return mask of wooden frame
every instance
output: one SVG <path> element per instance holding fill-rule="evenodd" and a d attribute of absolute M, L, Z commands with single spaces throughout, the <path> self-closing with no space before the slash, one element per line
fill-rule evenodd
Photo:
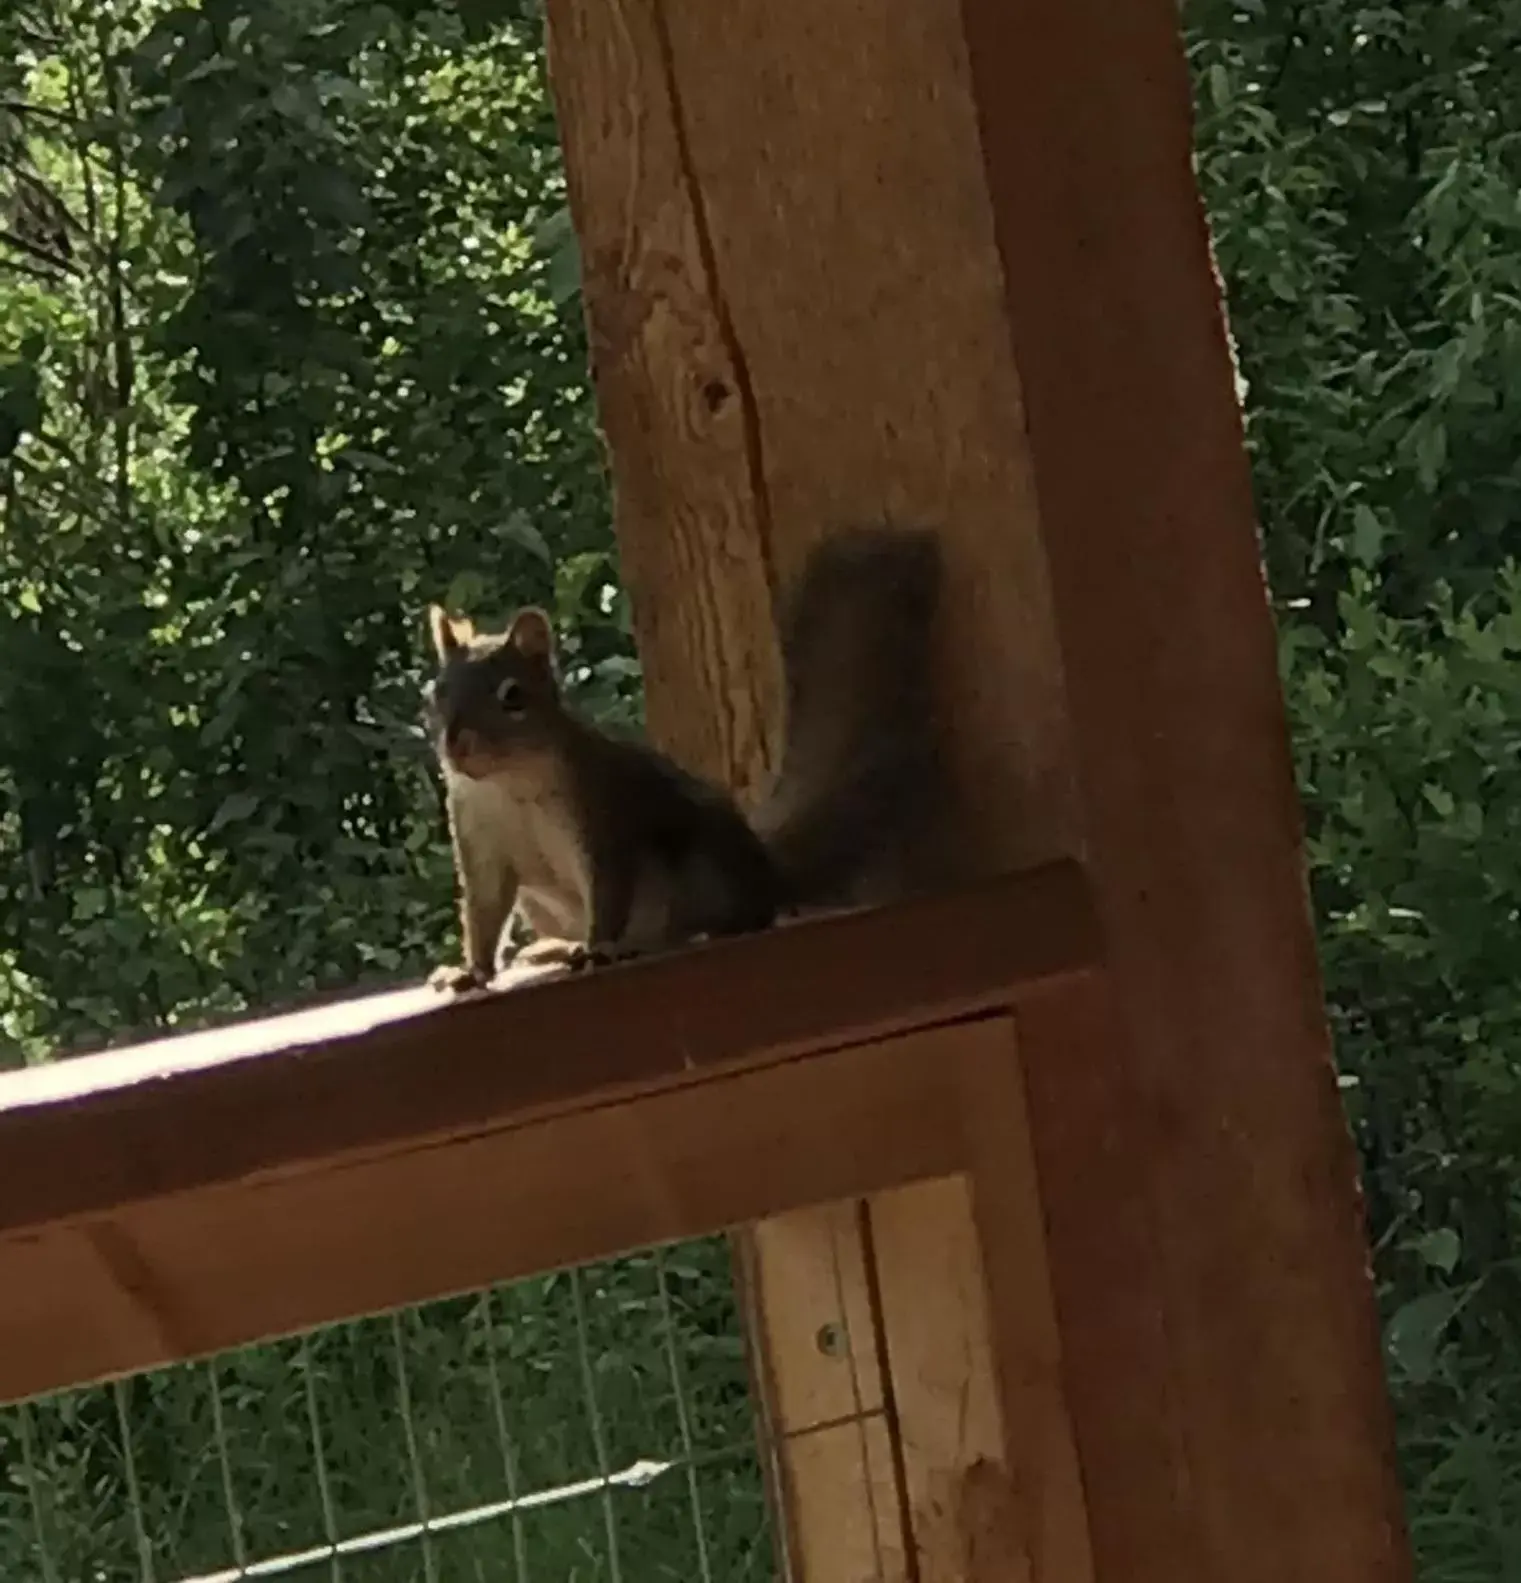
<path fill-rule="evenodd" d="M 1075 1359 L 1063 1336 L 1095 1320 L 1090 1285 L 1123 1278 L 1124 1238 L 1104 1248 L 1118 1208 L 1094 1192 L 1093 1146 L 1119 1138 L 1109 1056 L 1118 1039 L 1101 941 L 1082 871 L 1067 862 L 932 900 L 822 920 L 589 976 L 440 1005 L 429 989 L 412 990 L 0 1076 L 0 1401 L 21 1398 L 757 1219 L 775 1234 L 835 1225 L 842 1253 L 867 1249 L 866 1304 L 851 1316 L 852 1377 L 867 1383 L 849 1423 L 839 1362 L 821 1388 L 772 1394 L 788 1441 L 781 1506 L 793 1577 L 916 1576 L 931 1582 L 1104 1577 L 1094 1558 L 1148 1528 L 1169 1543 L 1137 1477 L 1138 1508 L 1093 1506 L 1088 1481 L 1165 1407 L 1168 1382 L 1136 1366 L 1137 1338 L 1111 1332 L 1111 1356 Z M 947 1420 L 904 1392 L 903 1361 L 926 1356 L 931 1325 L 958 1408 Z M 1076 1131 L 1032 1149 L 1029 1110 L 1054 1083 L 1067 1090 Z M 925 1491 L 914 1481 L 948 1421 L 964 1473 Z M 765 1308 L 753 1322 L 772 1354 L 807 1312 Z M 969 1399 L 959 1387 L 965 1349 L 997 1389 Z M 944 1224 L 975 1228 L 970 1242 L 945 1245 Z M 947 1306 L 925 1305 L 926 1280 Z"/>
<path fill-rule="evenodd" d="M 811 1337 L 843 1314 L 881 1406 L 866 1451 L 836 1435 L 789 1440 L 780 1491 L 798 1583 L 879 1577 L 886 1583 L 1279 1583 L 1284 1578 L 1400 1583 L 1410 1575 L 1351 1146 L 1338 1105 L 1304 889 L 1298 817 L 1223 314 L 1190 161 L 1188 84 L 1172 0 L 725 0 L 547 0 L 552 61 L 622 547 L 657 740 L 745 795 L 773 758 L 779 688 L 772 606 L 814 540 L 835 525 L 890 517 L 939 529 L 953 619 L 932 665 L 945 688 L 958 875 L 1054 866 L 880 913 L 835 919 L 441 1011 L 418 993 L 4 1080 L 0 1107 L 0 1396 L 42 1389 L 757 1215 L 743 1258 L 767 1410 L 787 1433 L 816 1424 L 836 1385 Z"/>
<path fill-rule="evenodd" d="M 704 1234 L 761 1216 L 967 1170 L 972 1131 L 964 1105 L 1008 1046 L 1008 1018 L 1023 993 L 1093 971 L 1097 938 L 1080 873 L 1062 864 L 962 896 L 818 921 L 669 958 L 445 1005 L 424 988 L 0 1076 L 0 1401 L 33 1395 L 649 1244 Z"/>
<path fill-rule="evenodd" d="M 551 56 L 622 555 L 657 740 L 745 795 L 775 762 L 780 692 L 773 609 L 815 541 L 840 525 L 886 519 L 931 525 L 945 548 L 947 622 L 934 659 L 957 798 L 944 840 L 958 875 L 986 875 L 1068 855 L 1082 860 L 1107 939 L 1104 983 L 1090 994 L 1033 994 L 1019 1011 L 1022 1098 L 1001 1090 L 1004 1151 L 1038 1187 L 1047 1263 L 1016 1278 L 1050 1290 L 1097 1574 L 1129 1583 L 1274 1583 L 1283 1578 L 1406 1579 L 1410 1571 L 1352 1145 L 1334 1081 L 1305 889 L 1298 810 L 1225 319 L 1191 160 L 1190 85 L 1173 0 L 724 0 L 546 0 Z M 869 1308 L 880 1285 L 919 1293 L 882 1318 L 901 1439 L 898 1473 L 917 1542 L 893 1577 L 981 1575 L 962 1550 L 998 1503 L 1019 1535 L 988 1575 L 1040 1575 L 1041 1533 L 1029 1510 L 1067 1465 L 1043 1415 L 1010 1437 L 962 1433 L 961 1405 L 1052 1374 L 1052 1338 L 1031 1314 L 984 1345 L 966 1292 L 1000 1283 L 1011 1243 L 1034 1257 L 1010 1187 L 998 1232 L 956 1194 L 919 1195 L 890 1217 L 871 1212 L 842 1266 L 856 1272 L 844 1309 Z M 815 1276 L 848 1235 L 831 1217 L 804 1213 L 756 1226 L 746 1257 L 761 1314 L 794 1316 L 758 1341 L 774 1412 L 809 1400 L 820 1366 L 801 1338 L 842 1304 Z M 861 1471 L 845 1454 L 805 1469 L 818 1487 L 798 1549 L 823 1557 Z M 954 1543 L 923 1537 L 965 1506 Z"/>

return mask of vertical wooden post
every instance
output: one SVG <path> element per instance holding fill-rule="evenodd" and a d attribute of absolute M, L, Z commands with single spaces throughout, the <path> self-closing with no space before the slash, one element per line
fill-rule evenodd
<path fill-rule="evenodd" d="M 1090 1565 L 1082 1544 L 1048 1549 L 1027 1531 L 998 1562 L 937 1542 L 949 1511 L 968 1524 L 992 1479 L 1029 1518 L 1031 1464 L 1039 1464 L 1041 1518 L 1083 1510 L 1097 1577 L 1170 1583 L 1405 1576 L 1398 1498 L 1350 1150 L 1332 1081 L 1299 860 L 1297 817 L 1226 341 L 1189 154 L 1188 88 L 1171 0 L 838 0 L 781 8 L 764 0 L 549 0 L 552 55 L 601 401 L 655 734 L 688 763 L 749 789 L 766 766 L 778 691 L 771 602 L 814 538 L 840 523 L 888 516 L 937 524 L 950 560 L 945 652 L 967 866 L 998 869 L 1068 851 L 1089 861 L 1113 947 L 1114 979 L 1101 1005 L 1057 999 L 1022 1015 L 997 1129 L 1013 1179 L 1038 1183 L 1045 1247 L 983 1170 L 975 1215 L 964 1192 L 925 1190 L 867 1208 L 859 1256 L 838 1256 L 839 1224 L 826 1214 L 761 1229 L 751 1253 L 760 1306 L 803 1336 L 864 1310 L 875 1317 L 855 1364 L 881 1368 L 909 1518 L 899 1548 L 876 1542 L 872 1576 L 1078 1578 Z M 958 1432 L 956 1404 L 993 1399 L 1012 1402 L 1011 1380 L 1055 1380 L 1064 1408 L 1051 1445 L 1020 1442 L 1030 1426 L 1005 1420 Z M 870 1488 L 871 1455 L 815 1451 L 806 1476 L 838 1487 L 813 1508 L 844 1522 L 850 1489 Z M 775 1401 L 806 1414 L 820 1357 L 777 1342 L 766 1361 Z M 1028 1293 L 1009 1274 L 1014 1247 L 1031 1262 Z M 985 1288 L 992 1317 L 953 1296 Z"/>

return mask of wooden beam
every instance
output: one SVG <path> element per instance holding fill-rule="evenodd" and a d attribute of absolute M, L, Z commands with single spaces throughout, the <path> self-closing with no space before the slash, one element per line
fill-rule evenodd
<path fill-rule="evenodd" d="M 780 8 L 763 0 L 679 7 L 662 0 L 548 0 L 553 62 L 623 549 L 657 734 L 685 760 L 748 788 L 763 775 L 777 708 L 771 598 L 820 532 L 882 515 L 940 525 L 949 559 L 944 674 L 965 866 L 992 871 L 1066 852 L 1092 855 L 1106 928 L 1124 940 L 1124 969 L 1104 1017 L 1074 1024 L 1080 1070 L 1065 1070 L 1060 1019 L 1030 1023 L 1025 1147 L 1051 1215 L 1046 1259 L 1062 1339 L 1107 1387 L 1070 1400 L 1097 1575 L 1183 1583 L 1327 1576 L 1398 1579 L 1409 1573 L 1351 1151 L 1334 1092 L 1303 885 L 1294 794 L 1229 356 L 1190 159 L 1189 94 L 1175 7 L 1167 0 L 853 0 Z M 924 1246 L 974 1249 L 964 1206 L 922 1197 L 869 1251 L 909 1289 Z M 753 1261 L 769 1309 L 807 1299 L 817 1255 L 802 1225 Z M 973 1472 L 973 1449 L 930 1434 L 904 1443 L 913 1488 L 949 1488 Z M 998 1330 L 1004 1376 L 1046 1366 L 1037 1326 Z M 933 1338 L 903 1333 L 891 1367 L 913 1380 L 941 1367 Z M 1124 1257 L 1106 1279 L 1098 1208 L 1112 1203 Z M 950 1561 L 921 1550 L 888 1575 L 955 1578 Z M 987 1362 L 967 1349 L 959 1383 L 969 1399 L 993 1390 Z M 1003 1480 L 1032 1456 L 1008 1422 Z M 958 1284 L 994 1278 L 967 1251 Z M 767 1378 L 814 1365 L 772 1354 Z M 985 1236 L 1028 1237 L 1006 1220 Z"/>
<path fill-rule="evenodd" d="M 187 1189 L 0 1234 L 0 1400 L 15 1399 L 174 1361 L 656 1243 L 712 1233 L 758 1216 L 958 1170 L 963 1162 L 961 1097 L 954 1074 L 986 1036 L 974 1020 L 758 1067 L 717 1072 L 616 1098 L 592 1091 L 554 1113 L 501 1111 L 469 1133 L 435 1141 L 401 1140 L 359 1157 L 319 1156 L 262 1176 Z"/>
<path fill-rule="evenodd" d="M 842 525 L 886 517 L 940 527 L 948 542 L 948 637 L 939 659 L 954 720 L 949 743 L 962 789 L 958 834 L 980 873 L 1027 866 L 1078 848 L 1060 671 L 1033 501 L 1018 374 L 1010 361 L 1003 285 L 957 0 L 847 0 L 783 7 L 761 0 L 681 7 L 658 0 L 548 0 L 550 59 L 578 237 L 599 407 L 611 451 L 623 572 L 631 593 L 653 733 L 687 763 L 744 790 L 760 783 L 774 751 L 780 701 L 773 602 L 819 537 Z"/>
<path fill-rule="evenodd" d="M 788 1564 L 778 1574 L 789 1579 L 894 1577 L 903 1567 L 905 1547 L 886 1362 L 878 1345 L 879 1313 L 873 1304 L 859 1201 L 831 1202 L 789 1214 L 772 1212 L 739 1240 L 741 1279 L 753 1353 L 763 1377 L 762 1416 L 773 1451 L 773 1509 Z M 793 1277 L 784 1289 L 763 1274 L 783 1261 Z M 774 1376 L 767 1374 L 773 1359 L 785 1364 Z"/>
<path fill-rule="evenodd" d="M 412 990 L 0 1075 L 0 1231 L 28 1231 L 53 1220 L 107 1213 L 136 1200 L 244 1181 L 280 1169 L 460 1136 L 505 1120 L 569 1109 L 743 1064 L 757 1065 L 1008 1007 L 1020 987 L 1089 968 L 1099 954 L 1084 883 L 1075 865 L 1060 864 L 978 888 L 889 909 L 842 914 L 561 981 L 443 1004 L 426 989 Z"/>
<path fill-rule="evenodd" d="M 1030 1111 L 1049 1211 L 1057 1301 L 1076 1374 L 1111 1386 L 1078 1419 L 1100 1574 L 1150 1579 L 1408 1578 L 1411 1572 L 1353 1150 L 1335 1084 L 1304 879 L 1300 818 L 1224 314 L 1192 168 L 1190 84 L 1172 0 L 962 1 L 1005 292 L 1009 340 L 1025 400 L 1033 482 L 1060 645 L 1084 842 L 1114 958 L 1113 996 L 1104 1009 L 1052 996 L 1020 1018 L 1031 1076 Z M 1094 1282 L 1097 1182 L 1131 1231 L 1116 1279 Z M 1074 1181 L 1073 1146 L 1102 1149 Z M 1058 1082 L 1034 1048 L 1072 1061 Z M 1116 1369 L 1113 1345 L 1130 1335 L 1126 1364 Z M 1132 1416 L 1151 1420 L 1138 1445 Z"/>
<path fill-rule="evenodd" d="M 780 707 L 772 598 L 823 532 L 885 516 L 939 526 L 947 537 L 952 638 L 936 661 L 948 682 L 951 770 L 961 786 L 960 818 L 948 844 L 968 872 L 995 872 L 1078 848 L 1058 663 L 1033 512 L 1017 375 L 1009 361 L 1002 289 L 956 0 L 855 0 L 780 8 L 763 0 L 729 0 L 723 7 L 673 6 L 658 0 L 549 0 L 551 63 L 582 259 L 599 406 L 611 448 L 624 576 L 631 590 L 653 733 L 682 760 L 745 791 L 763 782 Z M 865 1288 L 820 1289 L 813 1274 L 836 1254 L 833 1224 L 811 1217 L 758 1231 L 744 1261 L 763 1313 L 799 1307 L 819 1324 L 841 1324 L 873 1299 Z M 832 1583 L 838 1541 L 827 1522 L 859 1500 L 860 1459 L 843 1436 L 831 1445 L 789 1440 L 784 1484 L 816 1491 L 793 1544 L 803 1583 Z M 913 1262 L 927 1244 L 957 1250 L 956 1291 L 978 1290 L 982 1277 L 964 1201 L 918 1197 L 843 1268 L 865 1271 L 869 1253 L 912 1288 Z M 929 1429 L 908 1435 L 906 1476 L 915 1491 L 944 1491 L 972 1464 L 975 1447 Z M 772 1347 L 758 1375 L 778 1419 L 806 1401 L 817 1365 L 806 1347 Z M 950 1399 L 992 1397 L 987 1351 L 955 1351 L 956 1382 L 913 1402 L 935 1413 Z M 920 1328 L 899 1338 L 895 1366 L 907 1380 L 942 1377 L 936 1336 Z M 915 1575 L 919 1557 L 902 1545 L 884 1552 L 883 1583 Z"/>

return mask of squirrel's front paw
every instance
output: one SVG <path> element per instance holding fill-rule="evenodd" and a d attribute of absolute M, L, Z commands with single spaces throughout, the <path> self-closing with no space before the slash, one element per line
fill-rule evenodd
<path fill-rule="evenodd" d="M 562 967 L 571 972 L 578 972 L 608 964 L 612 959 L 605 949 L 592 947 L 582 942 L 553 939 L 540 939 L 520 951 L 516 960 L 536 966 L 554 965 Z"/>
<path fill-rule="evenodd" d="M 475 970 L 463 964 L 445 964 L 435 969 L 428 977 L 428 985 L 436 991 L 447 994 L 460 994 L 485 987 L 485 978 Z"/>
<path fill-rule="evenodd" d="M 519 948 L 511 959 L 511 965 L 521 964 L 534 966 L 555 965 L 575 965 L 585 948 L 576 942 L 554 937 L 541 937 Z"/>
<path fill-rule="evenodd" d="M 512 958 L 508 968 L 521 966 L 535 968 L 560 967 L 570 972 L 580 972 L 630 959 L 640 953 L 632 948 L 606 945 L 594 946 L 581 942 L 544 936 L 518 949 Z"/>

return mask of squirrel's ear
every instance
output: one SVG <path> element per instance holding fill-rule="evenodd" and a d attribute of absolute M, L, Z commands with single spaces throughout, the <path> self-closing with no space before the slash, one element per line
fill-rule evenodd
<path fill-rule="evenodd" d="M 449 655 L 472 640 L 475 634 L 473 624 L 467 619 L 457 620 L 450 618 L 442 606 L 434 605 L 429 607 L 428 614 L 432 639 L 439 660 L 447 659 Z"/>
<path fill-rule="evenodd" d="M 507 635 L 508 643 L 526 658 L 548 662 L 554 658 L 554 636 L 549 618 L 543 610 L 536 607 L 530 607 L 519 611 L 514 617 Z"/>

